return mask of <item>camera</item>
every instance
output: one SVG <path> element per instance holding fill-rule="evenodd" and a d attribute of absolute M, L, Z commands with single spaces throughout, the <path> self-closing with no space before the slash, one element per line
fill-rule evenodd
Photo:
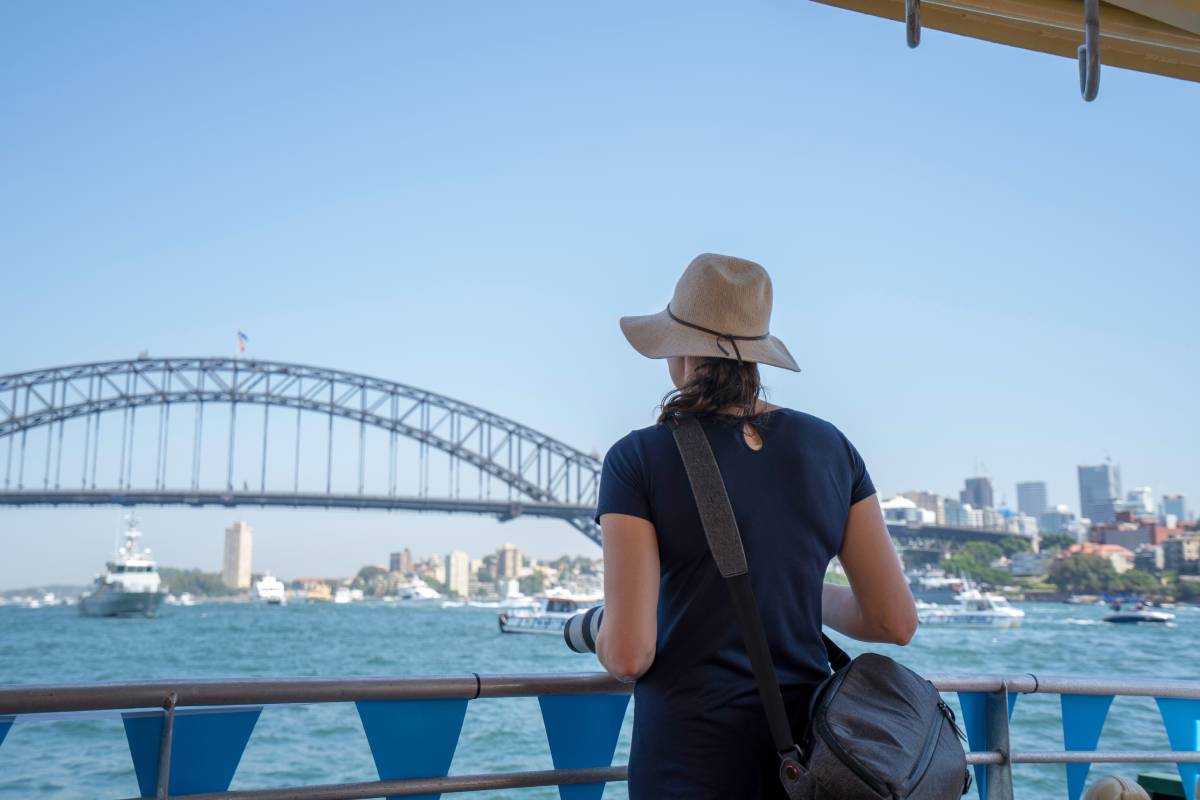
<path fill-rule="evenodd" d="M 571 617 L 566 621 L 563 627 L 564 640 L 570 649 L 577 653 L 596 652 L 596 638 L 600 629 L 604 609 L 603 605 L 597 605 Z"/>

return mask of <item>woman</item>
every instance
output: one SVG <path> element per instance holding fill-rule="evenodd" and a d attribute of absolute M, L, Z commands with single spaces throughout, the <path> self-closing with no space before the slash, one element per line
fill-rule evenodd
<path fill-rule="evenodd" d="M 757 364 L 800 370 L 782 342 L 768 333 L 773 290 L 768 275 L 758 263 L 709 253 L 696 258 L 682 275 L 668 309 L 657 314 L 620 320 L 625 337 L 642 356 L 666 359 L 676 390 L 666 398 L 657 425 L 631 432 L 612 447 L 604 460 L 597 515 L 603 533 L 606 609 L 596 644 L 599 660 L 618 680 L 637 681 L 629 785 L 630 800 L 783 797 L 777 775 L 778 763 L 727 590 L 711 556 L 677 447 L 665 420 L 677 413 L 699 417 L 721 469 L 744 543 L 754 590 L 795 733 L 805 730 L 811 690 L 830 673 L 820 636 L 822 624 L 859 640 L 906 644 L 916 629 L 915 606 L 890 539 L 871 480 L 857 451 L 834 426 L 810 415 L 764 402 Z M 827 565 L 837 555 L 851 586 L 824 584 Z"/>

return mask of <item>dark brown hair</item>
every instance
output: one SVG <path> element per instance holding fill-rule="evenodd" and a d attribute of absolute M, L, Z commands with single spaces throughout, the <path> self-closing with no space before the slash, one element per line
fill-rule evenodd
<path fill-rule="evenodd" d="M 687 382 L 682 388 L 670 391 L 663 398 L 658 422 L 663 423 L 676 413 L 699 415 L 723 412 L 738 417 L 749 418 L 754 416 L 757 401 L 762 394 L 762 386 L 757 363 L 720 358 L 701 358 L 695 365 Z"/>

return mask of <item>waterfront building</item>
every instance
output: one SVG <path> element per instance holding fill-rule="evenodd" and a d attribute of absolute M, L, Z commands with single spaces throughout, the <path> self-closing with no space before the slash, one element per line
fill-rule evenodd
<path fill-rule="evenodd" d="M 937 493 L 925 491 L 909 491 L 901 494 L 900 496 L 912 501 L 917 507 L 931 512 L 934 516 L 933 524 L 941 526 L 947 524 L 945 506 L 946 498 Z"/>
<path fill-rule="evenodd" d="M 969 517 L 967 513 L 967 507 L 959 501 L 948 497 L 944 499 L 944 520 L 943 524 L 948 527 L 957 527 L 961 528 L 969 526 Z"/>
<path fill-rule="evenodd" d="M 1042 533 L 1068 533 L 1068 526 L 1075 520 L 1075 516 L 1066 505 L 1059 505 L 1053 508 L 1048 508 L 1038 515 L 1039 528 Z"/>
<path fill-rule="evenodd" d="M 1003 517 L 995 508 L 988 506 L 984 506 L 978 510 L 979 517 L 977 527 L 989 530 L 994 530 L 1003 529 L 1004 525 Z"/>
<path fill-rule="evenodd" d="M 1066 551 L 1066 556 L 1085 555 L 1093 555 L 1102 557 L 1109 561 L 1117 573 L 1121 574 L 1132 569 L 1134 562 L 1134 553 L 1125 547 L 1111 544 L 1100 544 L 1092 542 L 1084 542 L 1070 546 Z"/>
<path fill-rule="evenodd" d="M 880 504 L 887 522 L 909 525 L 935 524 L 936 518 L 934 512 L 918 507 L 914 501 L 904 496 L 895 496 L 884 499 Z"/>
<path fill-rule="evenodd" d="M 980 476 L 965 479 L 965 487 L 960 493 L 960 501 L 965 505 L 970 505 L 975 508 L 994 508 L 994 501 L 993 490 L 990 478 Z"/>
<path fill-rule="evenodd" d="M 1121 496 L 1119 467 L 1110 463 L 1093 466 L 1081 466 L 1077 467 L 1080 496 L 1080 514 L 1096 523 L 1110 522 L 1115 518 L 1118 502 Z"/>
<path fill-rule="evenodd" d="M 1135 515 L 1133 511 L 1120 511 L 1112 522 L 1095 524 L 1092 528 L 1092 540 L 1100 544 L 1116 544 L 1133 550 L 1142 545 L 1161 545 L 1169 538 L 1181 536 L 1185 533 L 1182 529 L 1160 525 L 1156 517 Z"/>
<path fill-rule="evenodd" d="M 497 553 L 497 577 L 502 580 L 519 577 L 523 563 L 520 550 L 511 543 L 505 543 Z"/>
<path fill-rule="evenodd" d="M 1153 516 L 1156 512 L 1152 489 L 1147 485 L 1129 490 L 1126 494 L 1124 506 L 1126 511 L 1131 511 L 1140 516 L 1145 515 Z"/>
<path fill-rule="evenodd" d="M 1040 530 L 1038 519 L 1032 516 L 1022 513 L 1017 514 L 1004 517 L 1002 521 L 1004 530 L 1015 534 L 1032 538 L 1036 538 Z"/>
<path fill-rule="evenodd" d="M 1162 499 L 1162 515 L 1166 523 L 1165 517 L 1174 516 L 1177 521 L 1188 520 L 1185 507 L 1185 497 L 1181 494 L 1165 494 Z"/>
<path fill-rule="evenodd" d="M 408 574 L 413 572 L 413 560 L 411 552 L 407 547 L 403 551 L 390 553 L 389 558 L 389 571 L 395 573 Z"/>
<path fill-rule="evenodd" d="M 470 558 L 468 554 L 462 551 L 455 550 L 448 555 L 445 560 L 445 585 L 450 593 L 462 597 L 468 597 L 470 590 Z"/>
<path fill-rule="evenodd" d="M 1154 545 L 1141 545 L 1135 551 L 1135 569 L 1152 574 L 1160 574 L 1165 568 L 1164 552 L 1163 547 Z"/>
<path fill-rule="evenodd" d="M 222 572 L 222 581 L 229 588 L 240 590 L 250 588 L 251 578 L 252 528 L 245 521 L 237 521 L 226 528 L 225 533 Z"/>
<path fill-rule="evenodd" d="M 1035 518 L 1047 510 L 1047 490 L 1045 481 L 1029 481 L 1016 483 L 1019 513 Z"/>
<path fill-rule="evenodd" d="M 983 514 L 982 509 L 974 508 L 969 504 L 964 504 L 963 511 L 966 516 L 967 522 L 967 526 L 973 528 L 983 528 Z"/>
<path fill-rule="evenodd" d="M 1195 575 L 1200 574 L 1200 536 L 1191 535 L 1172 538 L 1167 540 L 1162 544 L 1164 563 L 1164 569 L 1175 572 L 1181 575 Z"/>

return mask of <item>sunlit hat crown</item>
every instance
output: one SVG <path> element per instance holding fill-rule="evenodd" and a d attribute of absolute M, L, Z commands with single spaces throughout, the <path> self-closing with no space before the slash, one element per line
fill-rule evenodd
<path fill-rule="evenodd" d="M 701 254 L 690 263 L 679 280 L 668 307 L 657 314 L 624 317 L 620 321 L 622 330 L 631 345 L 641 354 L 650 358 L 681 356 L 713 357 L 768 364 L 795 371 L 800 369 L 784 344 L 769 332 L 773 297 L 770 277 L 761 265 L 745 259 L 715 254 Z"/>

